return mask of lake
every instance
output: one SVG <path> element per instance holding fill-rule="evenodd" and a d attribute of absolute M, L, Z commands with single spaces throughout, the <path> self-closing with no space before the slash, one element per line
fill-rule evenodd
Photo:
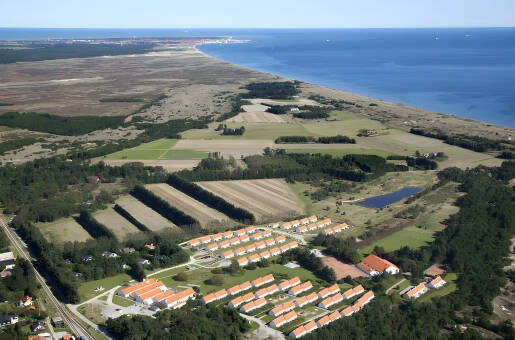
<path fill-rule="evenodd" d="M 388 205 L 392 204 L 412 195 L 421 191 L 423 189 L 416 187 L 405 187 L 395 192 L 369 198 L 354 204 L 361 205 L 366 207 L 375 208 L 382 208 Z"/>

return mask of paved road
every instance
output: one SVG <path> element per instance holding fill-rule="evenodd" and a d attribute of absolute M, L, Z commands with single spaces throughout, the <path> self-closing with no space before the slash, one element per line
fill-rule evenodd
<path fill-rule="evenodd" d="M 398 286 L 403 282 L 407 280 L 404 278 L 398 282 L 397 283 L 393 285 L 385 291 L 385 295 L 386 294 L 388 295 L 391 290 Z"/>
<path fill-rule="evenodd" d="M 20 245 L 21 242 L 17 239 L 1 219 L 0 220 L 0 225 L 3 229 L 9 240 L 20 256 L 29 262 L 34 272 L 36 278 L 45 293 L 58 312 L 60 316 L 74 334 L 78 336 L 83 336 L 87 339 L 94 339 L 94 337 L 90 335 L 87 329 L 81 325 L 65 307 L 56 298 L 44 279 L 36 269 L 33 264 L 31 258 L 27 254 L 26 250 Z"/>
<path fill-rule="evenodd" d="M 257 339 L 286 339 L 282 332 L 279 331 L 268 326 L 261 320 L 257 318 L 241 313 L 240 314 L 241 316 L 247 320 L 256 322 L 259 326 L 259 328 L 251 333 L 251 334 L 255 335 Z"/>

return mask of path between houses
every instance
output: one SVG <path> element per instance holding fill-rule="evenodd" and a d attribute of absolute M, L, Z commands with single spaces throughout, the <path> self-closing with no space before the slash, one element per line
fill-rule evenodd
<path fill-rule="evenodd" d="M 241 316 L 247 320 L 256 322 L 259 326 L 259 328 L 250 334 L 255 335 L 256 339 L 286 339 L 284 335 L 279 331 L 272 328 L 268 326 L 261 320 L 257 318 L 241 313 L 240 314 Z"/>
<path fill-rule="evenodd" d="M 386 290 L 385 294 L 389 294 L 391 290 L 398 286 L 405 281 L 407 280 L 404 277 L 403 279 L 396 283 Z"/>

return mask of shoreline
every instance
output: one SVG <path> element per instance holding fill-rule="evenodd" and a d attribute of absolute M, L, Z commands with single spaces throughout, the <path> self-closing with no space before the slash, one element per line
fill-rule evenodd
<path fill-rule="evenodd" d="M 508 135 L 506 139 L 511 141 L 515 139 L 515 129 L 505 126 L 486 122 L 453 114 L 447 113 L 430 111 L 422 108 L 401 103 L 392 102 L 384 100 L 378 99 L 355 93 L 322 85 L 315 83 L 298 80 L 304 84 L 308 84 L 312 87 L 318 87 L 323 88 L 332 92 L 339 92 L 344 96 L 355 98 L 367 103 L 379 103 L 402 107 L 403 108 L 412 111 L 412 113 L 425 114 L 437 116 L 444 116 L 461 121 L 463 124 L 468 125 L 472 124 L 476 125 L 480 125 L 484 128 L 494 128 L 503 130 Z M 195 51 L 208 58 L 224 63 L 228 64 L 234 67 L 254 72 L 258 72 L 281 79 L 293 81 L 298 79 L 285 77 L 277 74 L 250 68 L 248 67 L 226 61 L 213 56 L 199 49 L 198 46 L 204 45 L 204 43 L 198 43 L 191 46 Z M 492 139 L 502 139 L 502 137 L 491 136 Z"/>

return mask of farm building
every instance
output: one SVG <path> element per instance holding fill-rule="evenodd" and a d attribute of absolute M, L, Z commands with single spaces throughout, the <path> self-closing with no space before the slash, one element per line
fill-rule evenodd
<path fill-rule="evenodd" d="M 156 282 L 152 279 L 146 279 L 142 282 L 140 282 L 133 285 L 118 292 L 117 295 L 121 296 L 122 297 L 129 297 L 131 293 L 132 293 L 150 284 Z"/>
<path fill-rule="evenodd" d="M 415 298 L 415 299 L 426 293 L 428 289 L 424 283 L 421 283 L 416 286 L 408 291 L 404 294 L 403 295 L 404 298 Z"/>
<path fill-rule="evenodd" d="M 251 234 L 251 239 L 254 240 L 259 240 L 263 238 L 263 234 L 261 232 L 258 232 L 254 233 L 252 236 Z"/>
<path fill-rule="evenodd" d="M 369 275 L 372 276 L 380 274 L 386 272 L 393 275 L 399 273 L 399 268 L 390 262 L 377 256 L 373 254 L 370 254 L 358 264 L 358 268 L 360 269 Z"/>
<path fill-rule="evenodd" d="M 274 240 L 276 239 L 270 238 L 266 240 L 265 239 L 265 243 L 267 247 L 275 245 L 276 241 Z"/>
<path fill-rule="evenodd" d="M 285 242 L 286 241 L 286 237 L 283 235 L 279 235 L 281 236 L 276 237 L 276 242 L 280 244 Z"/>
<path fill-rule="evenodd" d="M 338 293 L 331 297 L 329 297 L 320 302 L 318 306 L 322 308 L 327 309 L 331 306 L 340 302 L 343 301 L 343 297 L 342 294 Z"/>
<path fill-rule="evenodd" d="M 287 313 L 278 317 L 271 322 L 270 321 L 270 326 L 277 328 L 278 328 L 294 320 L 298 317 L 295 311 L 291 311 Z"/>
<path fill-rule="evenodd" d="M 289 335 L 290 336 L 296 339 L 301 337 L 317 329 L 317 324 L 313 320 L 311 321 L 298 327 L 292 331 Z"/>
<path fill-rule="evenodd" d="M 234 257 L 234 252 L 231 250 L 229 250 L 225 252 L 221 255 L 222 258 L 227 259 Z"/>
<path fill-rule="evenodd" d="M 200 240 L 198 238 L 194 238 L 196 239 L 193 239 L 189 241 L 188 240 L 188 245 L 191 246 L 196 246 L 200 244 Z"/>
<path fill-rule="evenodd" d="M 427 286 L 430 288 L 437 289 L 441 287 L 446 284 L 446 280 L 445 282 L 440 276 L 436 277 L 436 278 L 429 282 Z"/>
<path fill-rule="evenodd" d="M 254 301 L 248 303 L 241 307 L 240 310 L 246 313 L 250 312 L 251 311 L 262 307 L 267 304 L 265 298 L 261 298 Z"/>
<path fill-rule="evenodd" d="M 196 297 L 195 296 L 195 292 L 192 288 L 188 288 L 178 293 L 177 293 L 164 301 L 164 306 L 165 304 L 168 308 L 172 308 L 176 309 L 181 307 L 185 304 L 188 299 Z"/>
<path fill-rule="evenodd" d="M 290 222 L 288 222 L 284 223 L 281 227 L 281 229 L 286 230 L 288 230 L 292 228 L 292 226 Z"/>
<path fill-rule="evenodd" d="M 239 247 L 241 248 L 236 248 L 238 249 L 234 250 L 234 252 L 236 255 L 237 256 L 241 256 L 245 254 L 246 252 L 244 248 L 243 247 Z"/>
<path fill-rule="evenodd" d="M 219 244 L 219 248 L 221 249 L 224 249 L 230 247 L 230 242 L 227 240 L 223 240 L 225 241 L 221 241 Z"/>

